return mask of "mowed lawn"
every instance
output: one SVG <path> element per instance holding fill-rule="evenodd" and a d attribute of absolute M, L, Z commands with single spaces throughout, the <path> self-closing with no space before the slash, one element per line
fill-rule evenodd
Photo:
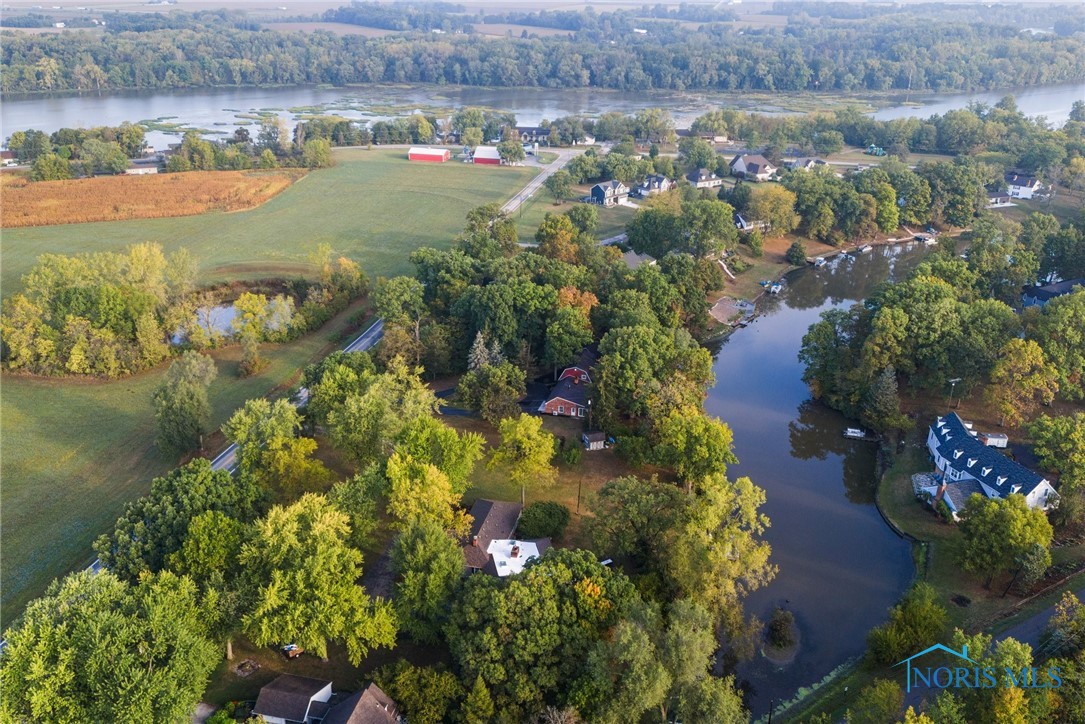
<path fill-rule="evenodd" d="M 320 241 L 359 261 L 371 277 L 409 272 L 408 253 L 424 244 L 445 247 L 462 227 L 466 212 L 479 204 L 508 199 L 534 174 L 534 169 L 478 167 L 453 162 L 442 166 L 406 162 L 403 150 L 337 152 L 338 167 L 313 173 L 263 207 L 247 212 L 172 219 L 92 224 L 5 231 L 3 241 L 3 293 L 10 294 L 38 254 L 48 252 L 70 253 L 120 249 L 133 242 L 156 239 L 168 250 L 186 245 L 202 262 L 202 280 L 263 277 L 309 271 L 307 257 Z M 91 542 L 114 522 L 127 502 L 148 491 L 151 478 L 169 471 L 178 461 L 164 459 L 153 446 L 154 426 L 151 395 L 166 367 L 114 382 L 29 379 L 5 374 L 0 387 L 0 592 L 0 623 L 4 626 L 53 580 L 92 561 Z M 364 305 L 358 303 L 320 330 L 288 345 L 263 350 L 270 365 L 259 375 L 242 381 L 237 376 L 238 347 L 216 352 L 220 373 L 210 392 L 217 426 L 247 399 L 283 392 L 297 380 L 301 368 L 338 347 Z M 211 450 L 225 446 L 219 435 L 208 443 Z"/>
<path fill-rule="evenodd" d="M 538 171 L 532 167 L 477 166 L 456 161 L 434 164 L 406 161 L 406 149 L 348 149 L 335 151 L 336 167 L 316 170 L 259 208 L 235 213 L 214 213 L 198 216 L 13 229 L 3 231 L 1 283 L 6 296 L 19 288 L 21 278 L 44 252 L 67 254 L 120 250 L 133 243 L 158 241 L 167 252 L 185 246 L 200 261 L 203 281 L 214 281 L 297 274 L 310 271 L 309 258 L 321 243 L 329 243 L 335 252 L 355 259 L 372 278 L 409 272 L 408 253 L 421 246 L 448 247 L 454 235 L 462 229 L 467 211 L 482 204 L 511 197 Z"/>

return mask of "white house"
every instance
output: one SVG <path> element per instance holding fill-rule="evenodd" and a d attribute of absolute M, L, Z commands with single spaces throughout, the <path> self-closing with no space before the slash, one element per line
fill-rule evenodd
<path fill-rule="evenodd" d="M 287 722 L 300 722 L 304 724 L 321 721 L 329 711 L 329 701 L 332 696 L 332 682 L 289 674 L 283 674 L 261 688 L 252 713 L 270 724 L 287 724 Z"/>
<path fill-rule="evenodd" d="M 1058 506 L 1059 496 L 1049 481 L 1039 474 L 1019 464 L 979 439 L 971 424 L 964 421 L 954 412 L 937 419 L 929 428 L 927 443 L 940 483 L 923 489 L 935 500 L 945 501 L 955 519 L 973 492 L 989 498 L 1002 498 L 1014 494 L 1023 495 L 1029 507 L 1049 510 Z"/>
<path fill-rule="evenodd" d="M 1010 197 L 1014 198 L 1031 199 L 1035 193 L 1043 188 L 1042 183 L 1035 177 L 1023 174 L 1013 172 L 1005 173 L 1005 179 Z"/>
<path fill-rule="evenodd" d="M 722 179 L 713 172 L 704 168 L 700 168 L 687 174 L 686 177 L 690 184 L 696 188 L 719 188 L 722 184 Z"/>
<path fill-rule="evenodd" d="M 762 181 L 767 181 L 779 170 L 760 154 L 736 155 L 730 164 L 731 174 L 737 177 Z"/>

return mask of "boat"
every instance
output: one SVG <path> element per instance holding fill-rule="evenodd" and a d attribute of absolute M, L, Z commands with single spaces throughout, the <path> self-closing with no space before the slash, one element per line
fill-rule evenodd
<path fill-rule="evenodd" d="M 823 257 L 817 257 L 814 262 L 815 268 L 819 268 L 827 264 L 827 260 Z"/>
<path fill-rule="evenodd" d="M 768 289 L 769 294 L 778 294 L 782 290 L 783 286 L 781 283 L 777 282 L 771 285 Z"/>
<path fill-rule="evenodd" d="M 857 249 L 858 253 L 865 253 L 870 251 L 873 247 L 870 245 L 865 245 Z"/>
<path fill-rule="evenodd" d="M 866 439 L 867 435 L 865 431 L 861 429 L 857 428 L 846 428 L 843 434 L 845 438 L 854 439 Z"/>

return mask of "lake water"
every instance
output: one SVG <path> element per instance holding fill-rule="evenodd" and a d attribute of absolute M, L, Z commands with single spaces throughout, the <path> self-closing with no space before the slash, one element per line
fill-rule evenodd
<path fill-rule="evenodd" d="M 925 254 L 922 245 L 877 248 L 853 261 L 843 260 L 793 273 L 779 297 L 767 297 L 759 308 L 762 314 L 754 323 L 732 335 L 719 350 L 714 367 L 717 383 L 706 399 L 705 410 L 730 424 L 740 464 L 729 467 L 728 477 L 748 476 L 766 491 L 764 511 L 772 522 L 766 536 L 779 572 L 772 583 L 748 597 L 746 609 L 766 623 L 777 605 L 794 612 L 803 640 L 794 663 L 779 669 L 760 656 L 739 666 L 738 674 L 748 687 L 754 716 L 767 715 L 770 703 L 790 699 L 800 687 L 812 685 L 842 663 L 863 653 L 866 633 L 881 622 L 912 580 L 914 571 L 909 545 L 886 526 L 874 504 L 876 444 L 843 439 L 843 429 L 856 423 L 810 399 L 797 356 L 803 335 L 823 310 L 850 305 L 868 295 L 877 283 L 907 274 Z"/>
<path fill-rule="evenodd" d="M 479 88 L 450 86 L 372 86 L 344 88 L 299 87 L 186 89 L 165 91 L 120 91 L 101 94 L 85 93 L 6 95 L 0 105 L 0 138 L 6 138 L 13 130 L 36 129 L 52 132 L 62 127 L 86 127 L 167 118 L 189 127 L 230 134 L 238 124 L 252 124 L 257 111 L 272 113 L 292 124 L 302 115 L 318 112 L 331 113 L 350 118 L 376 120 L 420 110 L 443 115 L 463 106 L 480 106 L 514 111 L 520 124 L 535 124 L 542 120 L 577 114 L 595 115 L 608 111 L 632 112 L 653 106 L 669 109 L 681 128 L 706 111 L 720 106 L 773 113 L 773 107 L 760 105 L 743 94 L 672 92 L 637 93 L 592 89 Z M 874 117 L 885 120 L 907 116 L 926 116 L 964 107 L 974 99 L 991 105 L 1008 93 L 1016 94 L 1020 109 L 1028 115 L 1044 115 L 1056 126 L 1066 121 L 1074 100 L 1085 98 L 1085 84 L 1072 83 L 1053 86 L 968 94 L 913 96 L 911 104 L 891 106 L 874 113 Z M 149 142 L 160 149 L 178 136 L 155 131 L 148 133 Z"/>

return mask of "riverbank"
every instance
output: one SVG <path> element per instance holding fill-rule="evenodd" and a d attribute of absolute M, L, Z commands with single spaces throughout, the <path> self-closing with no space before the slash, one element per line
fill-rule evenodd
<path fill-rule="evenodd" d="M 986 590 L 977 576 L 962 573 L 957 563 L 963 540 L 956 526 L 945 522 L 929 508 L 915 499 L 911 482 L 912 474 L 930 471 L 922 433 L 927 429 L 923 424 L 906 436 L 902 451 L 894 455 L 891 463 L 879 481 L 876 494 L 878 508 L 889 526 L 912 543 L 916 567 L 916 579 L 932 584 L 947 612 L 946 632 L 958 627 L 969 633 L 984 632 L 997 633 L 1050 607 L 1064 591 L 1079 588 L 1085 579 L 1080 567 L 1085 557 L 1085 545 L 1077 543 L 1055 547 L 1052 551 L 1053 567 L 1062 571 L 1049 580 L 1039 583 L 1031 594 L 1023 598 L 1015 594 L 1002 597 L 1011 579 L 1009 572 L 996 578 Z M 862 689 L 878 678 L 899 679 L 899 673 L 888 667 L 875 666 L 864 658 L 838 671 L 836 676 L 823 684 L 804 701 L 798 702 L 789 710 L 776 713 L 781 721 L 800 721 L 816 714 L 828 714 L 832 721 L 840 720 Z M 1075 563 L 1076 570 L 1066 568 Z"/>

